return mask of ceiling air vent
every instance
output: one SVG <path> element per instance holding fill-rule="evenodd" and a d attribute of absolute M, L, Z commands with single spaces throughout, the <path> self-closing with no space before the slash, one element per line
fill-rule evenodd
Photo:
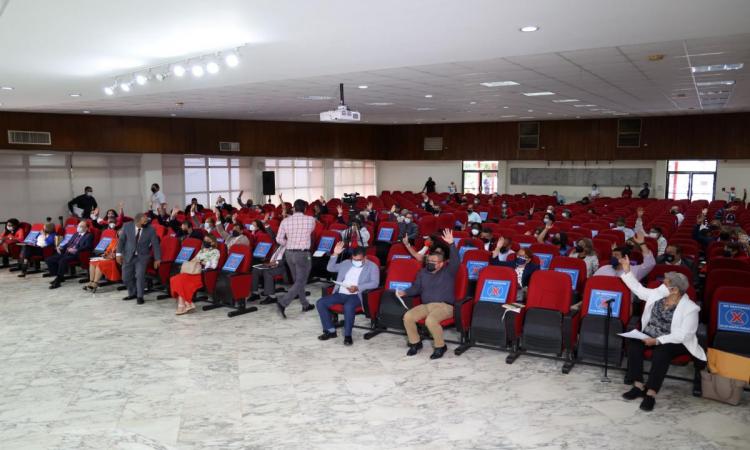
<path fill-rule="evenodd" d="M 219 150 L 223 152 L 239 152 L 240 150 L 240 143 L 238 142 L 219 142 Z"/>
<path fill-rule="evenodd" d="M 539 149 L 540 122 L 519 122 L 519 149 Z"/>
<path fill-rule="evenodd" d="M 8 130 L 8 143 L 11 144 L 38 145 L 51 145 L 51 133 L 49 132 L 28 131 Z"/>
<path fill-rule="evenodd" d="M 443 151 L 443 137 L 425 137 L 423 144 L 423 151 Z"/>

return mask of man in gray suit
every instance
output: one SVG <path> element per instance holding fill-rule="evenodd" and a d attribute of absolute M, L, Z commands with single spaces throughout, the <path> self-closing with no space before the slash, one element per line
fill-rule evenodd
<path fill-rule="evenodd" d="M 145 273 L 152 249 L 154 256 L 154 268 L 158 269 L 161 257 L 160 245 L 159 240 L 154 229 L 149 226 L 149 218 L 142 213 L 138 213 L 133 221 L 125 224 L 120 233 L 116 256 L 116 260 L 122 267 L 122 278 L 128 289 L 128 296 L 122 300 L 136 299 L 139 305 L 144 304 Z"/>
<path fill-rule="evenodd" d="M 379 267 L 374 263 L 366 258 L 366 248 L 358 247 L 352 250 L 352 258 L 339 263 L 335 262 L 344 249 L 344 242 L 339 242 L 335 247 L 327 266 L 328 272 L 338 272 L 337 279 L 338 283 L 334 289 L 333 294 L 319 299 L 316 305 L 324 332 L 317 339 L 326 340 L 337 337 L 336 329 L 331 320 L 331 313 L 327 310 L 331 305 L 342 304 L 344 311 L 344 345 L 352 345 L 352 331 L 357 307 L 362 305 L 362 292 L 378 287 L 380 278 Z"/>

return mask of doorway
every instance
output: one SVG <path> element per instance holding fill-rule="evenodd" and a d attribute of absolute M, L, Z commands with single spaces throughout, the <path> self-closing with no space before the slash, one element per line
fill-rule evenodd
<path fill-rule="evenodd" d="M 462 191 L 466 193 L 480 194 L 488 194 L 497 193 L 498 183 L 498 161 L 463 161 Z"/>
<path fill-rule="evenodd" d="M 668 160 L 667 181 L 667 198 L 672 200 L 687 199 L 692 201 L 697 200 L 705 200 L 712 201 L 714 197 L 716 177 L 717 160 Z"/>

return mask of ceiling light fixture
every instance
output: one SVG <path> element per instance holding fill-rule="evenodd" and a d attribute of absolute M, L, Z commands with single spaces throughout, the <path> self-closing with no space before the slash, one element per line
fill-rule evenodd
<path fill-rule="evenodd" d="M 186 71 L 185 67 L 179 64 L 177 64 L 173 66 L 172 71 L 175 76 L 180 77 L 184 76 L 184 75 Z"/>
<path fill-rule="evenodd" d="M 735 80 L 726 80 L 722 81 L 711 81 L 695 82 L 696 86 L 700 87 L 715 86 L 719 85 L 730 86 L 735 84 Z"/>
<path fill-rule="evenodd" d="M 148 77 L 145 75 L 141 74 L 137 74 L 135 77 L 135 81 L 138 85 L 142 86 L 146 84 L 148 80 Z"/>
<path fill-rule="evenodd" d="M 475 101 L 472 101 L 471 100 L 470 105 L 474 105 L 478 102 Z"/>
<path fill-rule="evenodd" d="M 219 72 L 220 68 L 218 64 L 214 61 L 211 61 L 206 64 L 206 71 L 210 74 L 215 74 Z"/>
<path fill-rule="evenodd" d="M 124 92 L 130 92 L 131 89 L 130 84 L 131 83 L 121 83 L 119 87 Z"/>
<path fill-rule="evenodd" d="M 519 30 L 522 32 L 535 32 L 539 30 L 540 29 L 538 26 L 530 25 L 529 26 L 525 26 L 520 28 Z"/>
<path fill-rule="evenodd" d="M 0 88 L 2 90 L 10 91 L 14 90 L 14 88 L 10 86 L 3 86 L 1 87 Z"/>
<path fill-rule="evenodd" d="M 577 104 L 575 105 L 572 106 L 579 108 L 582 107 L 595 107 L 598 105 L 592 104 Z"/>
<path fill-rule="evenodd" d="M 515 115 L 503 115 L 499 117 L 503 118 L 509 118 L 518 117 Z"/>
<path fill-rule="evenodd" d="M 539 92 L 535 92 L 521 93 L 525 96 L 533 97 L 536 96 L 542 96 L 555 95 L 555 93 L 554 92 L 546 91 L 541 91 Z"/>
<path fill-rule="evenodd" d="M 358 88 L 361 89 L 366 89 L 370 86 L 366 85 L 359 85 Z"/>
<path fill-rule="evenodd" d="M 231 52 L 225 56 L 225 62 L 228 67 L 232 68 L 236 67 L 239 63 L 239 58 L 237 54 L 233 52 Z"/>
<path fill-rule="evenodd" d="M 426 98 L 431 98 L 434 96 L 431 94 L 427 94 L 423 96 Z"/>
<path fill-rule="evenodd" d="M 580 102 L 580 100 L 576 99 L 558 99 L 554 100 L 551 100 L 555 103 L 565 103 L 576 102 Z"/>
<path fill-rule="evenodd" d="M 103 90 L 106 95 L 110 96 L 114 94 L 114 90 L 113 87 L 108 86 L 103 89 Z"/>
<path fill-rule="evenodd" d="M 68 95 L 71 97 L 72 97 L 76 98 L 81 96 L 81 94 L 79 93 L 72 93 Z"/>
<path fill-rule="evenodd" d="M 519 83 L 512 81 L 493 81 L 489 82 L 483 82 L 479 84 L 486 87 L 499 87 L 512 86 L 519 85 Z"/>
<path fill-rule="evenodd" d="M 418 111 L 431 111 L 435 110 L 435 108 L 427 107 L 420 107 L 415 109 Z"/>
<path fill-rule="evenodd" d="M 306 96 L 302 97 L 302 99 L 307 100 L 329 100 L 333 98 L 329 96 L 313 95 L 309 95 L 311 96 Z"/>
<path fill-rule="evenodd" d="M 157 73 L 154 77 L 158 82 L 164 81 L 165 78 L 166 80 L 167 75 L 163 73 Z"/>
<path fill-rule="evenodd" d="M 90 114 L 90 111 L 88 110 L 83 110 L 83 112 L 82 110 L 83 114 Z"/>
<path fill-rule="evenodd" d="M 373 102 L 369 103 L 366 103 L 366 105 L 375 106 L 389 106 L 393 105 L 393 103 L 387 102 Z"/>
<path fill-rule="evenodd" d="M 724 71 L 739 70 L 744 67 L 744 63 L 734 63 L 730 64 L 705 65 L 701 66 L 691 66 L 691 73 L 700 73 L 713 72 Z"/>
<path fill-rule="evenodd" d="M 192 66 L 191 71 L 192 75 L 197 78 L 203 77 L 204 73 L 204 68 L 200 64 L 196 64 Z"/>

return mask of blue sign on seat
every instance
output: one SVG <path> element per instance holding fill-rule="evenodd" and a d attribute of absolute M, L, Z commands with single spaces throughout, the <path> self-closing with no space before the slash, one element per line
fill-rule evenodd
<path fill-rule="evenodd" d="M 467 267 L 468 277 L 469 280 L 477 280 L 482 269 L 483 269 L 490 264 L 486 261 L 468 261 L 466 267 Z"/>
<path fill-rule="evenodd" d="M 38 231 L 30 231 L 28 235 L 25 237 L 24 242 L 25 244 L 36 245 L 36 241 L 41 232 Z"/>
<path fill-rule="evenodd" d="M 554 269 L 555 271 L 568 274 L 570 276 L 572 284 L 573 289 L 575 289 L 576 288 L 579 276 L 579 272 L 577 269 L 563 268 L 558 267 Z"/>
<path fill-rule="evenodd" d="M 176 263 L 183 263 L 189 260 L 190 260 L 195 249 L 192 247 L 182 247 L 175 260 Z"/>
<path fill-rule="evenodd" d="M 506 303 L 510 287 L 511 280 L 485 280 L 484 284 L 481 291 L 479 301 L 483 301 L 497 303 Z"/>
<path fill-rule="evenodd" d="M 100 253 L 105 251 L 112 241 L 112 237 L 102 237 L 94 250 L 96 253 Z"/>
<path fill-rule="evenodd" d="M 222 269 L 223 271 L 230 272 L 236 272 L 236 271 L 244 258 L 244 254 L 232 253 L 227 259 Z"/>
<path fill-rule="evenodd" d="M 256 246 L 253 253 L 253 257 L 258 258 L 264 259 L 267 255 L 272 246 L 272 244 L 268 242 L 261 242 L 256 245 Z"/>
<path fill-rule="evenodd" d="M 411 255 L 405 254 L 394 254 L 391 259 L 393 260 L 398 259 L 410 259 L 412 258 Z"/>
<path fill-rule="evenodd" d="M 542 270 L 547 270 L 549 267 L 551 263 L 553 256 L 552 254 L 544 253 L 535 253 L 535 255 L 539 258 Z"/>
<path fill-rule="evenodd" d="M 391 281 L 390 283 L 389 281 L 388 289 L 393 290 L 399 290 L 404 291 L 411 287 L 412 283 L 411 282 L 397 281 Z"/>
<path fill-rule="evenodd" d="M 746 333 L 750 333 L 750 305 L 720 301 L 718 304 L 718 322 L 717 326 L 718 330 Z"/>
<path fill-rule="evenodd" d="M 390 227 L 380 228 L 377 239 L 379 241 L 387 242 L 390 242 L 394 232 L 394 229 Z"/>
<path fill-rule="evenodd" d="M 459 249 L 459 254 L 460 260 L 462 263 L 465 253 L 470 250 L 476 250 L 476 247 L 470 246 L 464 246 Z"/>
<path fill-rule="evenodd" d="M 479 213 L 480 217 L 483 222 L 487 220 L 488 214 L 488 212 L 486 211 L 480 211 Z"/>
<path fill-rule="evenodd" d="M 614 300 L 611 304 L 612 317 L 617 317 L 620 315 L 620 311 L 622 300 L 622 292 L 594 289 L 592 289 L 590 295 L 589 307 L 587 313 L 592 315 L 607 316 L 607 301 L 612 299 Z"/>
<path fill-rule="evenodd" d="M 318 246 L 317 251 L 321 251 L 325 253 L 329 253 L 332 249 L 334 244 L 335 239 L 333 237 L 327 236 L 321 238 Z"/>

